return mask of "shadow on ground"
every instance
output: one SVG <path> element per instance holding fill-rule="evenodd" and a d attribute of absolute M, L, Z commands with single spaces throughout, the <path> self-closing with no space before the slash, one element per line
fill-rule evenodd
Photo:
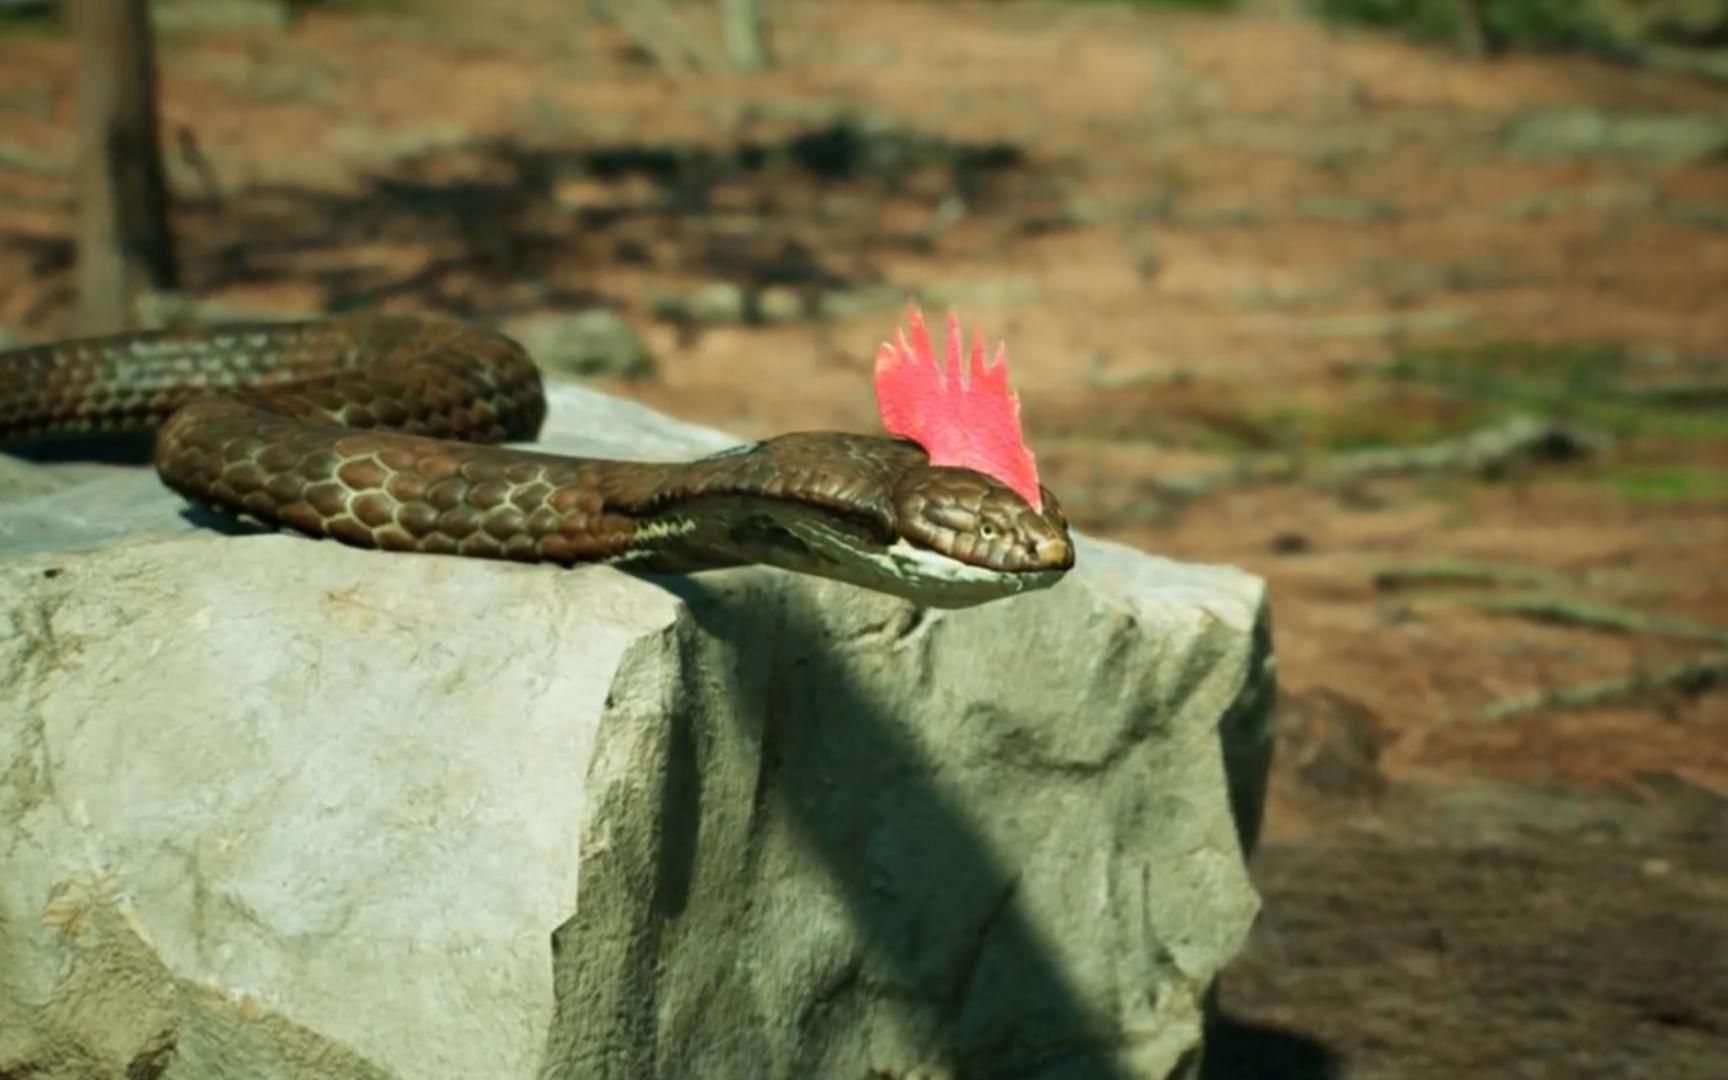
<path fill-rule="evenodd" d="M 1222 1012 L 1214 1017 L 1208 1031 L 1206 1055 L 1200 1080 L 1338 1080 L 1345 1075 L 1339 1058 L 1316 1039 L 1272 1025 L 1249 1022 Z"/>
<path fill-rule="evenodd" d="M 1004 142 L 969 143 L 840 120 L 774 141 L 742 141 L 726 146 L 648 142 L 547 149 L 491 137 L 399 157 L 348 192 L 268 183 L 225 192 L 215 177 L 176 207 L 183 290 L 194 296 L 234 287 L 313 283 L 327 312 L 362 310 L 401 300 L 459 317 L 491 319 L 543 308 L 578 309 L 608 302 L 605 294 L 559 286 L 564 265 L 647 271 L 674 279 L 721 280 L 750 293 L 773 286 L 823 290 L 882 283 L 875 256 L 899 249 L 931 250 L 935 228 L 884 229 L 878 209 L 885 201 L 910 201 L 937 221 L 943 204 L 957 199 L 973 214 L 1000 196 L 1011 177 L 1027 172 L 1021 149 Z M 72 273 L 72 238 L 13 232 L 0 241 L 25 253 L 33 277 L 42 281 Z"/>

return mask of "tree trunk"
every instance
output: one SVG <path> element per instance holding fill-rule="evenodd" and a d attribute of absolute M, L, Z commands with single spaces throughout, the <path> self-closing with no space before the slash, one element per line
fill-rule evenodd
<path fill-rule="evenodd" d="M 1458 27 L 1458 41 L 1461 52 L 1471 59 L 1485 59 L 1493 50 L 1493 42 L 1489 34 L 1483 9 L 1483 0 L 1456 0 L 1455 9 Z"/>
<path fill-rule="evenodd" d="M 668 74 L 680 75 L 695 71 L 713 71 L 725 68 L 725 59 L 719 48 L 687 28 L 665 0 L 594 0 L 591 10 L 615 23 L 651 58 L 657 67 Z"/>
<path fill-rule="evenodd" d="M 723 38 L 729 60 L 734 70 L 748 72 L 761 70 L 767 66 L 768 60 L 764 34 L 764 22 L 760 0 L 720 0 Z"/>
<path fill-rule="evenodd" d="M 77 53 L 78 195 L 76 332 L 105 334 L 134 326 L 136 297 L 145 290 L 171 288 L 174 283 L 173 247 L 167 219 L 167 192 L 158 136 L 152 34 L 147 0 L 70 0 L 70 15 Z"/>

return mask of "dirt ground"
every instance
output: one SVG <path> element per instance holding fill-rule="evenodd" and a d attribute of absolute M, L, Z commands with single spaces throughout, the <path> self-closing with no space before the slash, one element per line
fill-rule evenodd
<path fill-rule="evenodd" d="M 744 435 L 830 426 L 873 431 L 870 351 L 900 315 L 892 297 L 916 290 L 1005 340 L 1044 477 L 1081 529 L 1182 559 L 1239 564 L 1270 581 L 1282 686 L 1282 742 L 1256 871 L 1267 909 L 1250 948 L 1226 978 L 1214 1073 L 1227 1077 L 1715 1077 L 1728 1065 L 1728 519 L 1728 135 L 1728 88 L 1573 57 L 1512 57 L 1481 64 L 1389 39 L 1293 21 L 1141 11 L 1110 5 L 787 0 L 774 26 L 778 67 L 759 76 L 660 73 L 618 32 L 559 0 L 312 14 L 292 28 L 167 37 L 160 54 L 186 292 L 241 311 L 436 310 L 492 320 L 606 304 L 644 330 L 656 373 L 597 385 Z M 73 69 L 63 40 L 21 33 L 0 39 L 0 322 L 26 338 L 62 332 L 70 295 Z M 1505 709 L 1519 698 L 1691 664 L 1691 675 L 1594 704 Z M 1455 440 L 1532 417 L 1540 437 L 1469 462 Z M 707 317 L 696 300 L 717 282 L 739 283 L 755 321 Z M 828 312 L 818 319 L 774 316 L 786 296 Z"/>

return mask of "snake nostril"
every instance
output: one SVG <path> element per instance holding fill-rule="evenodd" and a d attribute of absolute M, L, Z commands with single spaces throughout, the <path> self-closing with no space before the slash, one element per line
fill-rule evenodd
<path fill-rule="evenodd" d="M 1038 565 L 1045 567 L 1054 567 L 1066 565 L 1071 557 L 1071 549 L 1069 543 L 1061 537 L 1050 537 L 1037 541 L 1035 548 L 1035 559 Z"/>

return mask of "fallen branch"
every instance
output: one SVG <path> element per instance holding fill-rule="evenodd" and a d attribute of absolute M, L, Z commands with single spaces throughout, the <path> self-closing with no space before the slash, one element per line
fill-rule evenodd
<path fill-rule="evenodd" d="M 1492 476 L 1527 462 L 1579 459 L 1599 452 L 1607 446 L 1606 437 L 1562 421 L 1516 415 L 1505 422 L 1459 436 L 1416 447 L 1366 450 L 1335 457 L 1319 470 L 1318 478 L 1334 483 L 1352 481 L 1376 475 L 1465 471 Z"/>
<path fill-rule="evenodd" d="M 1610 444 L 1607 436 L 1560 420 L 1515 416 L 1501 423 L 1462 435 L 1419 446 L 1364 450 L 1336 455 L 1314 468 L 1290 454 L 1272 454 L 1243 459 L 1228 468 L 1214 472 L 1166 477 L 1157 483 L 1158 494 L 1176 501 L 1200 498 L 1226 488 L 1314 480 L 1331 485 L 1342 485 L 1376 476 L 1456 471 L 1495 476 L 1528 462 L 1578 459 L 1601 452 Z"/>
<path fill-rule="evenodd" d="M 1492 611 L 1515 615 L 1540 622 L 1637 635 L 1679 638 L 1728 645 L 1728 629 L 1667 617 L 1646 615 L 1635 611 L 1570 598 L 1547 595 L 1481 597 L 1471 600 L 1473 606 Z"/>
<path fill-rule="evenodd" d="M 1377 589 L 1388 590 L 1436 585 L 1485 585 L 1503 584 L 1542 585 L 1554 583 L 1559 576 L 1551 571 L 1535 567 L 1486 563 L 1463 560 L 1436 560 L 1424 562 L 1391 564 L 1375 570 L 1371 581 Z"/>
<path fill-rule="evenodd" d="M 1728 382 L 1714 379 L 1688 382 L 1672 382 L 1624 388 L 1620 395 L 1637 403 L 1683 408 L 1712 409 L 1728 404 Z"/>
<path fill-rule="evenodd" d="M 1719 47 L 1697 47 L 1693 48 L 1659 45 L 1632 49 L 1632 58 L 1640 65 L 1654 70 L 1708 79 L 1720 83 L 1728 83 L 1728 59 Z"/>
<path fill-rule="evenodd" d="M 1619 703 L 1660 693 L 1677 692 L 1694 697 L 1717 687 L 1728 685 L 1728 655 L 1718 655 L 1685 662 L 1660 671 L 1621 678 L 1603 680 L 1501 700 L 1484 710 L 1487 720 L 1502 720 L 1532 712 L 1556 708 L 1587 708 Z"/>

